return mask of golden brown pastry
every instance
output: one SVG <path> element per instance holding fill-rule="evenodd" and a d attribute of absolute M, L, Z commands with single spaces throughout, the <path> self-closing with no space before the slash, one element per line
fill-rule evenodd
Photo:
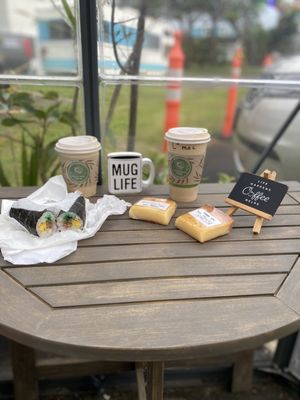
<path fill-rule="evenodd" d="M 171 219 L 175 212 L 177 206 L 175 202 L 169 199 L 148 197 L 144 197 L 144 198 L 135 203 L 129 210 L 129 214 L 130 218 L 148 221 L 164 225 L 168 225 Z"/>
<path fill-rule="evenodd" d="M 209 204 L 206 204 L 201 207 L 188 213 L 182 215 L 178 217 L 175 221 L 175 226 L 179 229 L 183 231 L 202 243 L 215 238 L 229 233 L 234 221 L 230 216 L 226 214 L 222 211 Z"/>

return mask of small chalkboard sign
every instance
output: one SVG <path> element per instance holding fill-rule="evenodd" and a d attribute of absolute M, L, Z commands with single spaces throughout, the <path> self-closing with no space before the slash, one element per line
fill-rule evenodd
<path fill-rule="evenodd" d="M 286 185 L 277 182 L 267 178 L 249 173 L 243 173 L 226 200 L 225 201 L 231 205 L 242 209 L 268 220 L 272 218 L 280 204 L 288 189 Z"/>

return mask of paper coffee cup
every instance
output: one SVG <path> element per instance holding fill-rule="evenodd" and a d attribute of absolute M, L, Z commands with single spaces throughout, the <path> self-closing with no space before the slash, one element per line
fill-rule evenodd
<path fill-rule="evenodd" d="M 96 137 L 87 135 L 83 136 L 72 136 L 59 139 L 56 144 L 55 148 L 60 158 L 62 169 L 62 173 L 67 185 L 69 191 L 74 191 L 79 190 L 86 197 L 92 196 L 96 194 L 98 177 L 99 159 L 99 153 L 101 146 Z"/>
<path fill-rule="evenodd" d="M 206 153 L 207 145 L 211 137 L 206 128 L 180 127 L 171 129 L 165 134 L 165 138 L 168 143 L 168 156 L 169 178 L 169 186 L 170 196 L 174 201 L 189 202 L 194 201 L 197 197 L 199 185 L 201 181 L 204 162 Z"/>

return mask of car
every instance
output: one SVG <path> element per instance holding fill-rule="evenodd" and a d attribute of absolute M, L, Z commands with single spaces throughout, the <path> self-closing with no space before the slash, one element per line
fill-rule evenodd
<path fill-rule="evenodd" d="M 13 70 L 18 73 L 26 73 L 29 67 L 31 61 L 34 55 L 33 44 L 33 40 L 30 36 L 19 35 L 11 33 L 0 32 L 0 73 L 5 73 L 9 71 Z"/>
<path fill-rule="evenodd" d="M 240 173 L 247 171 L 251 172 L 260 158 L 262 153 L 280 129 L 295 108 L 299 101 L 299 91 L 291 89 L 267 88 L 261 87 L 250 89 L 239 105 L 235 117 L 234 126 L 233 145 L 234 149 L 233 154 L 236 171 Z M 283 180 L 300 180 L 300 113 L 298 113 L 292 121 L 288 128 L 272 150 L 259 171 L 266 168 L 276 170 L 278 179 Z M 296 80 L 300 81 L 300 56 L 294 56 L 280 60 L 264 71 L 261 77 L 265 79 L 284 80 Z"/>

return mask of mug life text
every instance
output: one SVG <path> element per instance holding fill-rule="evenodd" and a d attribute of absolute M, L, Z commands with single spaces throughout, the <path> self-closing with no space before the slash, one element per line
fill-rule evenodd
<path fill-rule="evenodd" d="M 152 161 L 148 158 L 143 158 L 141 154 L 137 152 L 117 152 L 108 154 L 107 158 L 108 160 L 108 189 L 111 194 L 126 193 L 140 193 L 144 187 L 150 186 L 153 182 L 155 173 Z M 142 179 L 143 175 L 143 169 L 145 165 L 149 166 L 149 177 L 145 180 Z"/>

